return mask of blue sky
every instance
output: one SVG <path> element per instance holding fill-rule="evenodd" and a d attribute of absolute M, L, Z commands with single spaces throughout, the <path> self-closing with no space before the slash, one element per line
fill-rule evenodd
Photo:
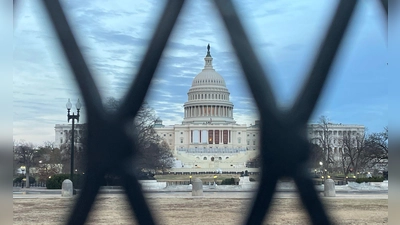
<path fill-rule="evenodd" d="M 166 125 L 180 124 L 183 118 L 183 106 L 193 79 L 203 69 L 206 46 L 210 42 L 214 68 L 225 78 L 234 106 L 234 119 L 241 124 L 251 124 L 258 118 L 257 110 L 223 25 L 212 2 L 191 0 L 186 2 L 166 48 L 146 99 Z M 74 104 L 80 96 L 48 20 L 40 1 L 21 1 L 17 10 L 14 33 L 13 128 L 14 139 L 41 144 L 45 141 L 54 141 L 54 124 L 67 123 L 65 104 L 69 97 Z M 388 125 L 388 70 L 387 41 L 384 14 L 377 1 L 360 1 L 333 67 L 330 78 L 312 118 L 312 122 L 323 114 L 333 122 L 365 125 L 369 132 L 378 132 Z M 132 81 L 145 51 L 163 6 L 164 1 L 103 1 L 97 0 L 81 2 L 76 0 L 62 1 L 87 62 L 104 97 L 122 97 Z M 284 1 L 234 1 L 261 63 L 268 73 L 275 95 L 282 106 L 289 106 L 297 93 L 311 64 L 337 4 L 337 1 Z"/>

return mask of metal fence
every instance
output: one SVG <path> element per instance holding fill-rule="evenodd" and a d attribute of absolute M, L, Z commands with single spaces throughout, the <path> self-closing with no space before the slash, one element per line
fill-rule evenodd
<path fill-rule="evenodd" d="M 260 149 L 263 166 L 261 170 L 260 185 L 250 211 L 247 216 L 246 223 L 250 225 L 262 224 L 268 211 L 278 180 L 283 177 L 291 177 L 297 185 L 302 202 L 309 215 L 313 224 L 331 224 L 324 206 L 318 196 L 305 164 L 310 153 L 307 138 L 307 122 L 314 108 L 323 87 L 331 66 L 357 2 L 353 0 L 344 0 L 340 1 L 320 48 L 301 93 L 297 98 L 292 108 L 283 110 L 278 109 L 276 101 L 271 91 L 270 84 L 252 48 L 233 3 L 229 1 L 220 1 L 214 0 L 215 4 L 228 31 L 232 45 L 236 52 L 249 85 L 260 113 L 261 145 Z M 123 187 L 139 224 L 155 224 L 152 213 L 146 202 L 137 179 L 129 168 L 137 150 L 134 143 L 136 138 L 126 132 L 125 127 L 135 116 L 143 102 L 163 51 L 185 0 L 172 0 L 167 3 L 159 21 L 135 79 L 119 109 L 115 112 L 107 112 L 103 107 L 100 95 L 79 48 L 59 2 L 55 0 L 45 0 L 43 1 L 67 58 L 86 105 L 88 132 L 88 165 L 83 189 L 76 202 L 67 223 L 73 225 L 84 224 L 92 207 L 101 185 L 102 177 L 109 172 L 119 174 L 124 180 Z M 381 4 L 387 15 L 388 11 L 388 0 L 380 0 Z"/>
<path fill-rule="evenodd" d="M 30 183 L 30 187 L 46 187 L 46 182 L 33 182 L 35 183 Z M 25 182 L 13 182 L 13 187 L 19 187 L 23 188 L 25 186 Z"/>

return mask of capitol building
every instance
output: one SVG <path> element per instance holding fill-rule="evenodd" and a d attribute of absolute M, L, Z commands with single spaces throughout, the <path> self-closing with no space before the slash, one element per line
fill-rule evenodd
<path fill-rule="evenodd" d="M 183 104 L 184 112 L 182 124 L 167 126 L 163 125 L 161 120 L 156 121 L 155 128 L 157 134 L 165 140 L 169 145 L 177 162 L 172 170 L 177 172 L 214 171 L 220 170 L 225 171 L 230 171 L 257 170 L 254 168 L 246 168 L 246 163 L 257 156 L 259 151 L 259 121 L 256 120 L 254 125 L 237 124 L 234 118 L 234 106 L 230 99 L 230 93 L 226 85 L 224 78 L 217 72 L 213 69 L 213 59 L 210 52 L 210 45 L 207 46 L 208 51 L 204 59 L 204 69 L 192 80 L 192 85 L 187 94 L 189 99 Z M 348 132 L 353 136 L 364 134 L 364 126 L 358 125 L 329 124 L 328 128 L 331 135 L 332 152 L 337 160 L 342 150 L 341 137 Z M 309 124 L 308 129 L 308 135 L 311 143 L 318 144 L 318 138 L 322 132 L 318 124 Z"/>
<path fill-rule="evenodd" d="M 230 99 L 230 93 L 222 76 L 213 69 L 213 59 L 210 53 L 210 46 L 208 45 L 203 69 L 193 80 L 192 85 L 188 92 L 188 101 L 184 103 L 184 116 L 182 124 L 170 126 L 163 125 L 161 120 L 157 121 L 155 125 L 155 130 L 170 146 L 177 161 L 175 171 L 183 170 L 190 171 L 193 169 L 209 170 L 214 171 L 219 169 L 223 170 L 242 171 L 246 166 L 246 162 L 250 159 L 256 157 L 259 149 L 258 143 L 259 131 L 257 124 L 249 127 L 241 124 L 237 124 L 234 118 L 234 106 Z"/>
<path fill-rule="evenodd" d="M 177 172 L 192 172 L 223 171 L 227 172 L 256 171 L 256 168 L 247 168 L 246 163 L 257 156 L 259 152 L 259 121 L 255 120 L 255 125 L 238 124 L 234 119 L 234 106 L 230 99 L 230 93 L 223 78 L 213 67 L 213 59 L 210 52 L 210 45 L 204 59 L 204 67 L 201 72 L 194 77 L 191 87 L 188 92 L 188 100 L 183 104 L 184 110 L 182 123 L 174 125 L 164 125 L 159 118 L 155 123 L 154 128 L 158 135 L 168 143 L 175 159 L 175 165 L 171 170 Z M 325 130 L 318 124 L 309 124 L 307 133 L 311 143 L 320 145 L 321 138 L 329 134 L 329 141 L 335 160 L 339 160 L 343 145 L 341 141 L 345 135 L 350 135 L 354 139 L 364 134 L 365 129 L 364 125 L 338 124 L 328 123 Z M 55 124 L 55 145 L 59 146 L 67 141 L 68 133 L 71 128 L 71 124 Z M 79 135 L 80 126 L 77 126 Z"/>

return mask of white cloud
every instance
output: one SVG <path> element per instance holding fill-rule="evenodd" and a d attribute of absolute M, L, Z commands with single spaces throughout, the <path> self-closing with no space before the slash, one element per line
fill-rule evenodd
<path fill-rule="evenodd" d="M 166 124 L 180 124 L 183 119 L 183 106 L 193 78 L 203 69 L 207 43 L 211 43 L 211 53 L 214 58 L 214 68 L 225 78 L 234 106 L 234 118 L 239 123 L 253 124 L 258 113 L 236 57 L 222 23 L 212 2 L 204 1 L 188 1 L 179 18 L 161 60 L 148 94 L 149 103 Z M 65 123 L 65 103 L 69 97 L 75 102 L 80 95 L 63 56 L 44 10 L 39 1 L 25 1 L 20 6 L 14 37 L 14 108 L 14 138 L 39 143 L 54 139 L 54 123 Z M 63 2 L 88 65 L 103 96 L 122 97 L 134 80 L 163 6 L 157 1 L 127 1 L 107 2 L 96 0 L 83 3 L 77 0 Z M 263 1 L 253 2 L 235 1 L 245 26 L 261 64 L 268 73 L 269 78 L 279 102 L 284 105 L 291 101 L 299 88 L 323 36 L 336 2 L 316 1 Z M 323 112 L 339 121 L 355 121 L 370 127 L 382 127 L 386 125 L 387 106 L 384 85 L 379 76 L 383 69 L 379 66 L 380 60 L 386 57 L 383 31 L 380 12 L 376 11 L 375 3 L 363 1 L 357 13 L 347 40 L 341 50 L 342 55 L 336 64 L 342 69 L 335 69 L 326 93 L 322 97 L 316 113 Z M 372 115 L 381 119 L 371 120 Z M 359 98 L 348 98 L 355 95 Z"/>

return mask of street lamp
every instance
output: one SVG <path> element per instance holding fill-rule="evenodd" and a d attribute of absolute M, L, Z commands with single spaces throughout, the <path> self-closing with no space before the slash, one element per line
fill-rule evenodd
<path fill-rule="evenodd" d="M 75 106 L 76 106 L 77 111 L 77 115 L 76 116 L 73 112 L 71 116 L 70 113 L 70 111 L 72 107 L 72 105 L 70 101 L 70 99 L 68 99 L 66 106 L 68 114 L 67 113 L 68 123 L 72 118 L 72 126 L 71 145 L 71 159 L 70 178 L 73 183 L 74 167 L 74 123 L 75 119 L 78 123 L 79 121 L 80 114 L 79 113 L 81 108 L 81 104 L 79 100 L 78 98 L 78 100 Z"/>
<path fill-rule="evenodd" d="M 217 176 L 215 174 L 213 178 L 214 178 L 214 186 L 216 183 Z"/>
<path fill-rule="evenodd" d="M 190 180 L 189 184 L 191 184 L 192 175 L 191 177 L 191 175 L 189 176 Z"/>
<path fill-rule="evenodd" d="M 25 175 L 26 173 L 26 167 L 25 166 L 21 166 L 20 169 L 22 174 Z"/>

